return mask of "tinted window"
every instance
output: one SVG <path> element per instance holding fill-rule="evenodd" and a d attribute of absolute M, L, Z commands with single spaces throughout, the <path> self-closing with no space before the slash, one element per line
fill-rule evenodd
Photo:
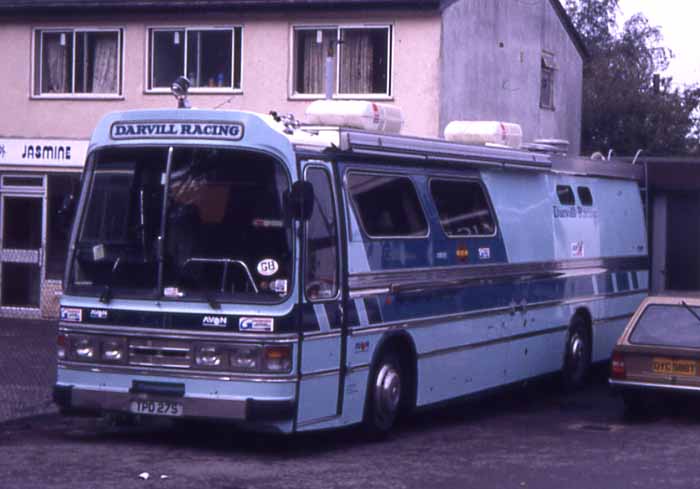
<path fill-rule="evenodd" d="M 559 201 L 563 205 L 575 205 L 575 199 L 573 191 L 570 186 L 558 185 L 556 188 Z"/>
<path fill-rule="evenodd" d="M 338 271 L 336 218 L 329 175 L 325 170 L 318 168 L 310 168 L 306 175 L 306 180 L 312 184 L 314 189 L 314 206 L 312 214 L 307 223 L 307 253 L 305 290 L 308 298 L 312 300 L 321 300 L 335 297 L 337 293 L 337 275 Z"/>
<path fill-rule="evenodd" d="M 358 213 L 359 218 L 367 234 L 374 237 L 399 237 L 422 236 L 426 235 L 428 230 L 427 223 L 415 189 L 410 179 L 406 177 L 358 173 L 350 173 L 347 179 L 349 192 Z"/>
<path fill-rule="evenodd" d="M 61 279 L 65 266 L 72 216 L 66 198 L 72 194 L 77 198 L 80 181 L 80 174 L 53 174 L 48 176 L 48 199 L 46 271 L 46 278 Z"/>
<path fill-rule="evenodd" d="M 681 305 L 650 305 L 644 311 L 630 337 L 630 342 L 635 344 L 700 348 L 700 320 L 692 312 Z M 700 307 L 691 307 L 692 311 L 697 315 L 700 315 Z"/>
<path fill-rule="evenodd" d="M 582 205 L 587 206 L 593 206 L 593 198 L 590 189 L 587 187 L 578 187 L 577 189 L 579 198 Z"/>
<path fill-rule="evenodd" d="M 430 184 L 430 190 L 438 212 L 441 224 L 447 236 L 493 235 L 495 231 L 494 221 L 484 190 L 478 182 L 460 181 L 432 180 Z"/>

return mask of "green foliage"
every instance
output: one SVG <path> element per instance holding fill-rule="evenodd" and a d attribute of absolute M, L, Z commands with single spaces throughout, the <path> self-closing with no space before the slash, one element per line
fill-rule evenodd
<path fill-rule="evenodd" d="M 672 56 L 671 51 L 661 46 L 662 34 L 658 27 L 652 26 L 642 13 L 631 17 L 620 30 L 617 26 L 618 0 L 567 0 L 566 7 L 575 25 L 585 41 L 590 57 L 584 68 L 584 75 L 582 147 L 584 153 L 613 149 L 617 155 L 633 155 L 640 148 L 648 155 L 684 155 L 698 152 L 700 132 L 698 116 L 700 104 L 700 87 L 693 86 L 682 88 L 674 87 L 671 78 L 662 78 L 658 74 L 666 69 Z"/>

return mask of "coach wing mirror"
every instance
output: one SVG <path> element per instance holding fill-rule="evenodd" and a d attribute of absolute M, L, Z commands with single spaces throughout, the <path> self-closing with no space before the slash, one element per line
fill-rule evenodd
<path fill-rule="evenodd" d="M 302 220 L 308 220 L 312 214 L 314 199 L 314 192 L 312 184 L 306 181 L 297 181 L 292 186 L 291 192 L 289 192 L 287 202 L 288 215 L 293 219 Z"/>
<path fill-rule="evenodd" d="M 64 196 L 62 203 L 60 207 L 57 212 L 57 219 L 59 224 L 62 229 L 68 230 L 72 222 L 76 209 L 76 198 L 73 193 L 69 193 Z"/>

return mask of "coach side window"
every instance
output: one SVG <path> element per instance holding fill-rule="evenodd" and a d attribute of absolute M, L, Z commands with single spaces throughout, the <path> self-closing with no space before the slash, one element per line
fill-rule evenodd
<path fill-rule="evenodd" d="M 338 286 L 337 226 L 330 179 L 326 170 L 316 167 L 309 167 L 306 172 L 306 180 L 314 187 L 314 207 L 310 218 L 307 222 L 307 248 L 305 281 L 305 289 L 307 297 L 311 300 L 321 300 L 334 298 L 337 294 Z"/>
<path fill-rule="evenodd" d="M 567 185 L 557 185 L 556 190 L 558 196 L 559 202 L 563 205 L 571 206 L 575 205 L 575 199 L 573 191 L 571 187 Z"/>
<path fill-rule="evenodd" d="M 452 237 L 475 236 L 492 236 L 495 232 L 495 221 L 488 202 L 484 189 L 479 183 L 474 181 L 440 180 L 435 179 L 430 181 L 430 191 L 439 215 L 441 225 L 446 235 Z"/>
<path fill-rule="evenodd" d="M 579 186 L 577 190 L 580 202 L 584 206 L 593 206 L 593 199 L 592 194 L 589 187 L 583 186 Z"/>
<path fill-rule="evenodd" d="M 352 172 L 347 175 L 347 184 L 349 193 L 365 232 L 368 236 L 376 238 L 423 237 L 428 234 L 428 225 L 415 188 L 411 180 L 407 177 L 381 174 L 372 174 Z"/>

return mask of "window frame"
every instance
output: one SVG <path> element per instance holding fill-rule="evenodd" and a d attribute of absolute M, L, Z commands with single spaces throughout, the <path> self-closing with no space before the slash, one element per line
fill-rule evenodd
<path fill-rule="evenodd" d="M 229 31 L 232 37 L 231 44 L 231 87 L 201 87 L 191 86 L 188 92 L 192 94 L 243 94 L 243 70 L 244 26 L 240 24 L 231 24 L 229 25 L 191 25 L 147 26 L 146 29 L 144 83 L 144 94 L 171 94 L 170 86 L 164 87 L 155 87 L 153 81 L 153 47 L 154 32 L 166 32 L 183 31 L 183 65 L 185 72 L 181 76 L 186 76 L 188 56 L 188 31 Z M 240 52 L 238 71 L 240 75 L 239 87 L 235 87 L 236 61 L 236 51 Z M 236 32 L 240 31 L 240 46 L 237 45 Z"/>
<path fill-rule="evenodd" d="M 432 233 L 430 219 L 417 187 L 410 175 L 402 173 L 398 173 L 366 170 L 361 168 L 353 168 L 345 171 L 343 179 L 343 191 L 346 193 L 347 199 L 354 213 L 361 232 L 365 237 L 371 240 L 391 240 L 426 239 L 430 237 Z M 364 221 L 361 217 L 358 207 L 353 197 L 348 184 L 348 178 L 351 173 L 367 175 L 402 178 L 408 180 L 412 186 L 414 190 L 426 224 L 426 231 L 424 235 L 392 236 L 376 236 L 372 235 L 366 230 Z"/>
<path fill-rule="evenodd" d="M 347 94 L 340 94 L 340 54 L 342 50 L 342 42 L 336 52 L 335 59 L 334 85 L 333 100 L 394 100 L 393 90 L 395 30 L 395 25 L 390 22 L 367 23 L 363 24 L 338 22 L 325 24 L 294 24 L 290 25 L 289 58 L 290 73 L 288 87 L 288 100 L 315 100 L 325 98 L 325 92 L 317 93 L 300 93 L 296 91 L 296 81 L 297 65 L 295 35 L 297 31 L 335 30 L 337 41 L 342 30 L 361 29 L 384 29 L 387 33 L 387 89 L 385 93 Z"/>
<path fill-rule="evenodd" d="M 547 52 L 542 52 L 540 59 L 540 77 L 539 100 L 539 105 L 541 109 L 556 111 L 555 100 L 555 77 L 557 69 L 554 54 Z M 545 75 L 548 79 L 548 91 L 546 100 L 543 100 L 543 83 L 545 79 Z"/>
<path fill-rule="evenodd" d="M 304 285 L 304 297 L 311 303 L 335 302 L 340 298 L 342 290 L 341 249 L 341 234 L 338 201 L 336 194 L 335 183 L 332 171 L 320 162 L 308 161 L 303 171 L 303 177 L 304 181 L 308 181 L 307 176 L 309 170 L 320 170 L 324 173 L 328 180 L 331 197 L 334 216 L 336 236 L 336 294 L 332 297 L 317 299 L 310 298 L 306 290 L 307 280 L 309 252 L 308 235 L 308 219 L 304 224 L 304 234 L 303 269 L 303 274 L 301 281 Z"/>
<path fill-rule="evenodd" d="M 481 180 L 477 178 L 470 178 L 443 176 L 430 176 L 427 183 L 428 194 L 435 209 L 438 221 L 445 236 L 449 239 L 482 238 L 493 238 L 497 236 L 499 228 L 497 217 L 489 193 Z M 494 224 L 494 233 L 487 235 L 470 235 L 448 234 L 441 222 L 439 210 L 434 198 L 432 190 L 432 183 L 436 181 L 475 183 L 482 191 L 491 216 Z"/>
<path fill-rule="evenodd" d="M 85 26 L 83 27 L 32 27 L 31 74 L 30 99 L 87 99 L 120 100 L 125 99 L 125 71 L 124 54 L 126 50 L 125 26 L 109 27 L 95 27 Z M 118 46 L 118 90 L 114 93 L 81 93 L 75 92 L 76 54 L 76 33 L 108 33 L 116 31 Z M 73 39 L 71 64 L 72 68 L 71 91 L 62 93 L 43 93 L 41 89 L 42 85 L 42 66 L 44 46 L 43 39 L 45 33 L 70 33 Z"/>

